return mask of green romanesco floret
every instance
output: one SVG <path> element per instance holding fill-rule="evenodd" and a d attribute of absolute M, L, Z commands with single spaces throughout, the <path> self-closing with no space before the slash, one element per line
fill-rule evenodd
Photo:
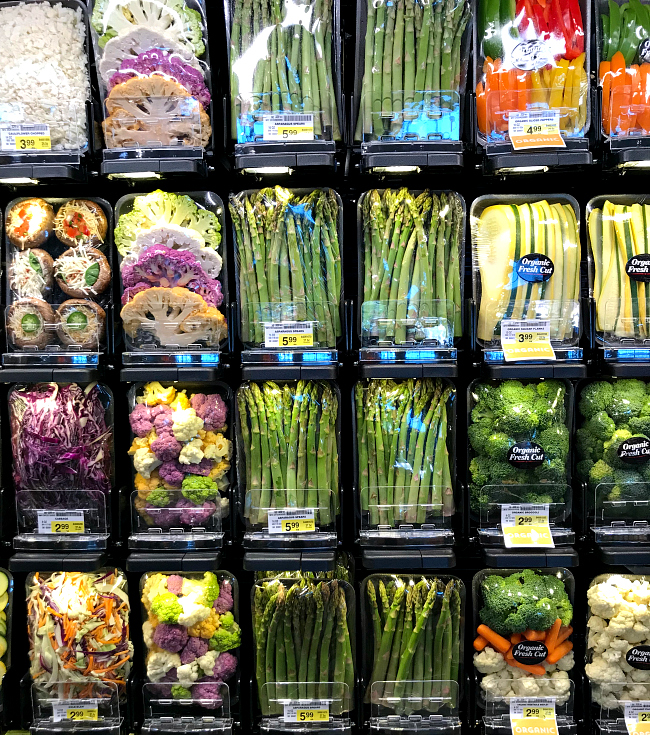
<path fill-rule="evenodd" d="M 546 457 L 552 460 L 557 459 L 564 461 L 567 459 L 569 452 L 569 432 L 567 428 L 564 424 L 556 424 L 540 432 L 535 440 L 543 449 Z"/>
<path fill-rule="evenodd" d="M 596 438 L 601 441 L 606 441 L 610 439 L 616 430 L 616 426 L 613 420 L 604 410 L 593 415 L 584 425 L 585 429 Z"/>
<path fill-rule="evenodd" d="M 607 411 L 612 399 L 614 391 L 612 384 L 606 381 L 595 381 L 587 385 L 582 389 L 578 406 L 580 413 L 587 419 L 602 411 Z"/>
<path fill-rule="evenodd" d="M 219 596 L 220 589 L 217 577 L 213 572 L 205 572 L 203 576 L 204 588 L 203 604 L 207 607 L 212 607 L 214 602 Z"/>
<path fill-rule="evenodd" d="M 603 460 L 600 460 L 594 464 L 589 473 L 589 482 L 592 487 L 596 487 L 600 484 L 610 484 L 614 482 L 614 469 Z"/>
<path fill-rule="evenodd" d="M 149 503 L 158 507 L 169 507 L 170 503 L 170 494 L 165 490 L 161 488 L 154 490 L 147 496 L 146 501 Z"/>
<path fill-rule="evenodd" d="M 626 440 L 632 437 L 632 433 L 630 431 L 622 429 L 617 429 L 609 440 L 604 443 L 603 460 L 612 467 L 624 469 L 626 465 L 618 455 L 618 450 L 621 444 Z"/>
<path fill-rule="evenodd" d="M 209 640 L 209 646 L 210 650 L 215 650 L 219 652 L 223 652 L 237 648 L 241 642 L 241 630 L 238 624 L 233 622 L 233 625 L 229 628 L 222 627 L 218 628 Z"/>
<path fill-rule="evenodd" d="M 588 481 L 590 472 L 594 465 L 593 461 L 589 459 L 585 459 L 578 462 L 576 466 L 576 472 L 578 479 L 579 479 L 585 482 Z"/>
<path fill-rule="evenodd" d="M 220 622 L 222 627 L 228 629 L 232 629 L 235 623 L 233 614 L 230 610 L 229 612 L 222 613 L 219 617 Z"/>
<path fill-rule="evenodd" d="M 580 427 L 576 432 L 576 439 L 575 444 L 578 455 L 581 459 L 590 459 L 595 462 L 603 458 L 603 442 L 596 437 L 584 427 Z"/>
<path fill-rule="evenodd" d="M 468 437 L 471 448 L 478 454 L 486 454 L 487 441 L 489 437 L 493 432 L 493 428 L 492 421 L 485 419 L 469 425 L 468 430 Z"/>
<path fill-rule="evenodd" d="M 480 487 L 489 484 L 490 480 L 490 469 L 493 463 L 488 457 L 480 456 L 472 459 L 469 468 L 473 484 Z"/>
<path fill-rule="evenodd" d="M 172 685 L 171 690 L 172 697 L 175 699 L 191 699 L 191 691 L 185 687 L 178 684 Z"/>
<path fill-rule="evenodd" d="M 208 477 L 197 475 L 187 475 L 182 482 L 182 495 L 197 505 L 201 505 L 208 500 L 214 501 L 217 494 L 218 488 L 217 484 Z"/>
<path fill-rule="evenodd" d="M 161 623 L 173 624 L 177 622 L 180 614 L 184 611 L 175 594 L 168 592 L 156 596 L 152 602 L 151 610 Z"/>

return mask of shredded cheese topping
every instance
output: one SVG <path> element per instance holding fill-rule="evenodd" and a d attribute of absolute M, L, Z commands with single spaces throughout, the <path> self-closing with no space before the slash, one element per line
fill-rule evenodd
<path fill-rule="evenodd" d="M 73 254 L 59 257 L 55 262 L 55 273 L 56 277 L 61 278 L 68 287 L 86 293 L 97 293 L 94 288 L 94 284 L 90 287 L 85 280 L 85 274 L 88 268 L 94 264 L 100 264 L 96 257 L 86 251 L 83 247 L 72 248 Z"/>
<path fill-rule="evenodd" d="M 32 266 L 30 262 L 30 251 L 20 252 L 15 254 L 11 269 L 11 288 L 22 298 L 42 298 L 44 292 L 46 288 L 46 283 L 42 275 L 37 272 Z M 43 268 L 42 262 L 40 267 Z"/>
<path fill-rule="evenodd" d="M 7 327 L 12 330 L 17 334 L 23 334 L 22 320 L 27 315 L 33 315 L 37 317 L 39 322 L 38 328 L 29 334 L 29 338 L 36 338 L 43 332 L 45 325 L 43 317 L 36 307 L 30 304 L 22 304 L 18 303 L 12 311 L 8 321 Z"/>

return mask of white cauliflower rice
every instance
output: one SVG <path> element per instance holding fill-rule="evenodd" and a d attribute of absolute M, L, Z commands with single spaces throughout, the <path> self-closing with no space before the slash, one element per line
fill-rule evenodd
<path fill-rule="evenodd" d="M 84 44 L 86 29 L 81 9 L 64 7 L 59 3 L 38 2 L 0 8 L 0 47 L 5 51 L 0 56 L 0 122 L 30 122 L 50 125 L 52 150 L 72 150 L 85 148 L 88 140 L 85 103 L 90 96 L 90 89 Z"/>

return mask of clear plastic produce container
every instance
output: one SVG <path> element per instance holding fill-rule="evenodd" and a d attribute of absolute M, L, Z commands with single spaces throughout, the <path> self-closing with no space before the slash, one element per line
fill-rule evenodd
<path fill-rule="evenodd" d="M 83 719 L 85 727 L 117 735 L 124 720 L 123 710 L 126 704 L 126 682 L 130 673 L 133 651 L 128 632 L 130 608 L 125 577 L 119 569 L 106 568 L 93 572 L 49 572 L 28 574 L 26 582 L 30 669 L 32 684 L 33 719 L 31 729 L 40 733 L 69 731 L 75 727 L 74 720 Z"/>
<path fill-rule="evenodd" d="M 229 207 L 233 226 L 238 304 L 239 335 L 245 349 L 261 359 L 269 353 L 290 351 L 334 350 L 341 344 L 343 335 L 343 290 L 342 283 L 343 205 L 339 195 L 332 189 L 287 189 L 278 186 L 259 190 L 248 190 L 230 196 Z"/>
<path fill-rule="evenodd" d="M 5 569 L 0 568 L 0 652 L 0 686 L 4 677 L 11 666 L 11 647 L 13 598 L 14 588 L 14 581 L 10 572 Z M 3 712 L 8 709 L 5 702 L 4 692 L 0 689 L 0 707 Z"/>
<path fill-rule="evenodd" d="M 355 592 L 350 584 L 340 580 L 319 581 L 297 575 L 291 579 L 277 579 L 257 581 L 251 592 L 255 658 L 254 712 L 257 720 L 261 715 L 261 730 L 266 731 L 279 729 L 306 732 L 316 725 L 319 730 L 344 731 L 351 727 L 351 713 L 354 709 L 355 664 Z M 310 716 L 311 726 L 299 714 L 303 711 L 318 713 Z"/>
<path fill-rule="evenodd" d="M 548 321 L 549 336 L 557 359 L 569 359 L 576 351 L 581 331 L 580 306 L 580 270 L 579 207 L 575 198 L 562 194 L 550 194 L 545 198 L 535 195 L 486 195 L 474 200 L 471 209 L 473 305 L 476 312 L 476 347 L 486 352 L 502 349 L 502 320 L 519 320 Z"/>
<path fill-rule="evenodd" d="M 245 528 L 244 545 L 265 548 L 336 546 L 340 509 L 340 486 L 339 463 L 340 441 L 340 393 L 337 385 L 330 381 L 279 381 L 245 382 L 237 391 L 237 450 L 239 509 Z"/>
<path fill-rule="evenodd" d="M 650 538 L 650 441 L 646 438 L 650 428 L 646 414 L 650 415 L 650 382 L 638 379 L 614 379 L 595 380 L 582 383 L 577 397 L 576 468 L 577 478 L 587 485 L 587 514 L 597 543 L 616 543 L 647 542 Z"/>
<path fill-rule="evenodd" d="M 457 577 L 428 575 L 422 576 L 374 574 L 362 581 L 362 628 L 364 632 L 363 676 L 365 717 L 373 731 L 403 731 L 416 719 L 420 731 L 460 732 L 460 710 L 465 612 L 465 586 Z"/>
<path fill-rule="evenodd" d="M 241 643 L 241 630 L 238 623 L 238 582 L 227 570 L 202 573 L 148 573 L 141 576 L 140 587 L 143 623 L 142 632 L 145 648 L 146 682 L 143 686 L 145 713 L 144 731 L 151 733 L 181 727 L 188 732 L 202 732 L 206 729 L 231 732 L 233 723 L 231 708 L 239 703 L 239 647 Z"/>
<path fill-rule="evenodd" d="M 474 576 L 472 586 L 475 640 L 473 662 L 478 684 L 476 704 L 487 731 L 497 733 L 507 727 L 511 729 L 510 708 L 513 699 L 533 697 L 553 698 L 558 729 L 563 733 L 576 732 L 573 717 L 575 683 L 571 676 L 574 663 L 572 636 L 573 605 L 575 592 L 574 578 L 568 570 L 561 568 L 532 569 L 498 569 L 482 570 Z M 511 604 L 504 614 L 504 603 L 511 598 L 510 588 L 520 601 L 513 610 Z M 540 605 L 539 601 L 544 598 L 549 601 Z"/>
<path fill-rule="evenodd" d="M 17 534 L 14 540 L 15 547 L 29 550 L 46 549 L 81 549 L 106 548 L 110 530 L 110 501 L 114 478 L 113 431 L 113 395 L 108 387 L 99 383 L 80 385 L 73 383 L 14 384 L 8 394 L 12 459 L 12 475 L 16 496 Z"/>
<path fill-rule="evenodd" d="M 143 4 L 137 0 L 118 0 L 111 2 L 92 0 L 90 19 L 103 113 L 104 161 L 188 158 L 202 159 L 205 150 L 214 148 L 212 91 L 205 4 L 203 0 L 181 0 L 173 4 L 163 3 Z"/>
<path fill-rule="evenodd" d="M 444 545 L 453 543 L 452 519 L 456 511 L 455 490 L 456 471 L 455 458 L 455 414 L 456 392 L 451 382 L 441 379 L 414 379 L 400 380 L 368 379 L 357 383 L 354 390 L 354 428 L 356 440 L 356 477 L 360 518 L 360 536 L 362 545 Z"/>
<path fill-rule="evenodd" d="M 553 544 L 560 545 L 573 543 L 575 535 L 571 528 L 571 477 L 570 452 L 574 395 L 571 383 L 561 380 L 479 380 L 471 382 L 468 391 L 468 477 L 471 511 L 478 528 L 480 542 L 486 545 L 504 546 L 504 529 L 502 525 L 502 514 L 510 506 L 520 506 L 522 514 L 536 516 L 547 513 Z"/>
<path fill-rule="evenodd" d="M 224 215 L 222 200 L 211 192 L 170 193 L 158 190 L 146 195 L 128 194 L 119 199 L 115 207 L 115 242 L 119 254 L 122 289 L 122 308 L 121 313 L 126 349 L 122 359 L 126 365 L 141 365 L 167 363 L 219 365 L 219 351 L 226 346 L 228 331 L 225 313 L 228 303 L 226 256 L 226 247 L 222 241 L 224 230 Z"/>
<path fill-rule="evenodd" d="M 4 365 L 98 365 L 100 355 L 112 350 L 114 339 L 113 291 L 112 286 L 112 242 L 113 228 L 111 207 L 105 200 L 97 198 L 83 199 L 23 197 L 10 201 L 5 210 L 5 255 L 7 267 L 5 322 L 8 352 L 3 355 Z"/>
<path fill-rule="evenodd" d="M 362 193 L 357 206 L 357 236 L 359 259 L 358 290 L 360 303 L 357 330 L 362 349 L 379 349 L 435 347 L 444 357 L 462 337 L 464 296 L 463 289 L 465 226 L 465 202 L 460 195 L 450 191 L 411 190 L 403 189 L 375 189 Z"/>
<path fill-rule="evenodd" d="M 129 452 L 133 466 L 134 477 L 131 498 L 132 532 L 129 541 L 130 548 L 183 549 L 220 547 L 223 543 L 225 528 L 229 527 L 230 488 L 233 474 L 233 393 L 225 383 L 162 383 L 154 382 L 133 384 L 128 394 L 132 443 Z"/>

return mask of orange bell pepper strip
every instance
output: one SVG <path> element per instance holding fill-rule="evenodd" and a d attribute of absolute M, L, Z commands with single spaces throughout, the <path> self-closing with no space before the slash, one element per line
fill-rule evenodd
<path fill-rule="evenodd" d="M 638 127 L 638 114 L 643 112 L 643 98 L 641 72 L 639 65 L 633 64 L 628 71 L 631 78 L 631 100 L 630 123 L 630 128 L 634 129 Z"/>
<path fill-rule="evenodd" d="M 497 59 L 489 64 L 486 74 L 485 92 L 486 96 L 486 107 L 487 111 L 486 118 L 486 135 L 489 136 L 494 130 L 498 128 L 500 105 L 500 94 L 499 71 L 501 64 L 500 59 Z"/>
<path fill-rule="evenodd" d="M 516 70 L 517 82 L 517 110 L 522 111 L 526 111 L 528 108 L 528 104 L 530 101 L 530 96 L 529 92 L 530 84 L 529 80 L 530 74 L 528 71 Z"/>
<path fill-rule="evenodd" d="M 517 78 L 519 69 L 511 68 L 508 72 L 508 104 L 507 111 L 518 110 L 518 101 L 517 97 L 518 82 Z"/>
<path fill-rule="evenodd" d="M 479 82 L 476 88 L 477 121 L 479 130 L 482 134 L 487 135 L 487 96 L 482 82 Z"/>
<path fill-rule="evenodd" d="M 610 130 L 610 107 L 611 101 L 610 97 L 611 91 L 611 65 L 609 61 L 601 61 L 599 68 L 599 82 L 602 89 L 601 111 L 602 115 L 602 124 L 604 132 L 609 136 Z"/>
<path fill-rule="evenodd" d="M 643 111 L 637 114 L 637 124 L 646 134 L 650 133 L 650 64 L 645 63 L 640 66 L 641 86 L 641 104 Z"/>
<path fill-rule="evenodd" d="M 611 60 L 611 95 L 610 118 L 610 134 L 615 135 L 620 134 L 624 135 L 627 132 L 626 121 L 622 119 L 627 111 L 623 109 L 627 107 L 626 99 L 625 86 L 626 80 L 626 69 L 624 55 L 618 50 L 613 56 Z"/>

